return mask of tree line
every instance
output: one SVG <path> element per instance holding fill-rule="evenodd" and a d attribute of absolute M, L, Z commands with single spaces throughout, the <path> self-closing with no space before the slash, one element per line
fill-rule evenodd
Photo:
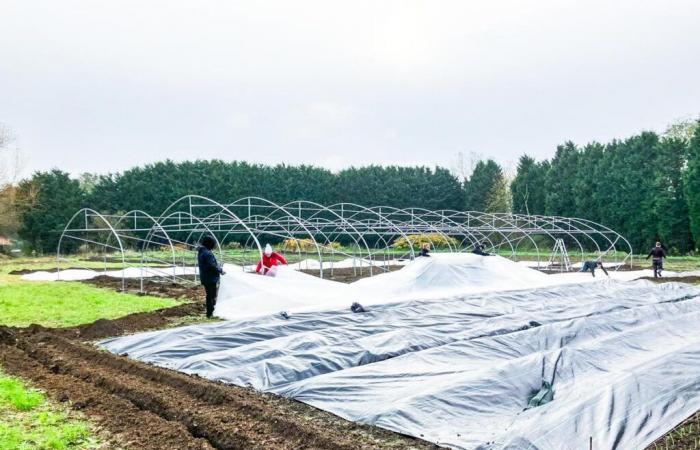
<path fill-rule="evenodd" d="M 585 218 L 608 226 L 626 237 L 636 251 L 644 251 L 659 239 L 673 254 L 685 254 L 694 250 L 700 239 L 700 125 L 691 121 L 672 128 L 662 135 L 652 132 L 644 132 L 623 140 L 614 140 L 606 144 L 592 142 L 580 147 L 571 142 L 558 146 L 552 160 L 536 161 L 526 154 L 520 158 L 516 175 L 510 186 L 513 212 Z"/>
<path fill-rule="evenodd" d="M 535 214 L 579 217 L 602 223 L 627 237 L 636 251 L 642 251 L 659 238 L 674 253 L 685 254 L 695 249 L 695 242 L 700 242 L 700 127 L 693 121 L 663 134 L 644 132 L 624 140 L 615 140 L 605 144 L 594 142 L 581 146 L 568 142 L 558 147 L 550 160 L 537 161 L 526 154 L 520 158 L 514 179 L 509 180 L 501 166 L 489 159 L 477 162 L 466 180 L 444 168 L 381 166 L 352 167 L 335 173 L 322 168 L 305 165 L 263 165 L 237 161 L 201 160 L 180 162 L 164 161 L 108 175 L 84 174 L 77 179 L 62 171 L 38 172 L 16 184 L 4 184 L 0 189 L 12 191 L 13 220 L 0 222 L 0 235 L 20 236 L 28 250 L 44 253 L 54 252 L 60 232 L 73 213 L 83 207 L 109 213 L 123 213 L 137 208 L 155 216 L 183 195 L 196 194 L 224 202 L 248 196 L 262 197 L 280 204 L 301 199 L 328 205 L 345 202 L 369 206 L 417 207 L 436 210 L 442 209 Z"/>

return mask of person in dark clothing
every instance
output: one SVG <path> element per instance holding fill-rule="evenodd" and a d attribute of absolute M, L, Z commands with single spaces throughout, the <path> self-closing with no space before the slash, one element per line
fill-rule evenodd
<path fill-rule="evenodd" d="M 419 257 L 430 257 L 430 253 L 429 244 L 427 243 L 423 243 L 420 250 Z"/>
<path fill-rule="evenodd" d="M 607 271 L 603 266 L 602 262 L 600 261 L 585 261 L 580 272 L 585 272 L 590 270 L 591 273 L 594 278 L 595 276 L 595 270 L 596 268 L 600 268 L 605 274 L 605 275 L 609 277 L 609 275 Z"/>
<path fill-rule="evenodd" d="M 645 259 L 652 257 L 652 266 L 654 273 L 654 278 L 661 277 L 661 272 L 663 269 L 663 258 L 666 258 L 666 254 L 660 242 L 657 241 L 655 245 Z"/>
<path fill-rule="evenodd" d="M 491 256 L 491 254 L 484 251 L 485 247 L 484 244 L 478 243 L 476 243 L 473 248 L 472 253 L 477 255 L 486 256 Z"/>
<path fill-rule="evenodd" d="M 198 251 L 198 260 L 199 274 L 201 283 L 204 287 L 206 296 L 206 314 L 207 318 L 211 318 L 213 314 L 219 287 L 220 275 L 224 274 L 223 269 L 219 266 L 212 250 L 216 244 L 214 237 L 206 235 L 201 239 Z"/>

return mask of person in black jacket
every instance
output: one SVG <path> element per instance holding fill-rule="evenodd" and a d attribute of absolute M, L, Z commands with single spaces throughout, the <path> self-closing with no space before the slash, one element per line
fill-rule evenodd
<path fill-rule="evenodd" d="M 652 257 L 652 266 L 654 273 L 654 278 L 661 277 L 661 272 L 663 269 L 663 258 L 667 258 L 665 252 L 660 242 L 657 241 L 655 245 L 645 259 Z"/>
<path fill-rule="evenodd" d="M 473 248 L 472 253 L 477 255 L 486 256 L 491 256 L 491 254 L 487 252 L 485 252 L 485 248 L 484 244 L 478 243 L 476 243 Z"/>
<path fill-rule="evenodd" d="M 429 243 L 426 242 L 421 245 L 421 248 L 418 256 L 421 257 L 430 257 L 430 252 Z"/>
<path fill-rule="evenodd" d="M 215 307 L 219 284 L 220 279 L 220 275 L 224 274 L 223 270 L 218 264 L 212 250 L 215 246 L 216 242 L 212 236 L 206 235 L 201 239 L 198 251 L 198 263 L 200 280 L 205 289 L 206 299 L 206 314 L 207 318 L 211 318 Z"/>
<path fill-rule="evenodd" d="M 609 275 L 607 271 L 603 266 L 602 262 L 598 260 L 594 261 L 585 261 L 580 272 L 585 272 L 589 270 L 594 278 L 595 276 L 595 270 L 596 268 L 600 268 L 605 274 L 605 275 L 609 277 Z"/>

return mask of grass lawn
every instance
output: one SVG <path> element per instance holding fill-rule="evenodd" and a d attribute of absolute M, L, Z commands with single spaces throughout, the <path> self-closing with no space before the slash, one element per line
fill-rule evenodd
<path fill-rule="evenodd" d="M 0 450 L 43 449 L 90 449 L 99 447 L 99 442 L 91 436 L 90 426 L 87 422 L 70 417 L 66 412 L 50 404 L 41 392 L 26 387 L 20 380 L 6 375 L 0 371 Z"/>
<path fill-rule="evenodd" d="M 67 327 L 94 322 L 99 319 L 113 319 L 137 312 L 146 312 L 178 305 L 181 301 L 156 297 L 127 294 L 99 288 L 79 282 L 41 282 L 23 281 L 18 275 L 8 275 L 11 271 L 24 269 L 39 270 L 56 268 L 56 258 L 46 257 L 44 258 L 15 258 L 0 261 L 0 325 L 17 326 L 27 326 L 34 323 L 49 327 Z M 60 264 L 65 268 L 74 265 L 104 267 L 104 263 L 98 262 L 70 260 Z"/>
<path fill-rule="evenodd" d="M 49 327 L 67 327 L 94 322 L 99 319 L 114 319 L 131 313 L 144 312 L 175 306 L 183 302 L 175 300 L 155 297 L 126 294 L 99 288 L 77 282 L 15 282 L 0 285 L 0 325 L 19 326 L 27 326 L 34 323 Z"/>

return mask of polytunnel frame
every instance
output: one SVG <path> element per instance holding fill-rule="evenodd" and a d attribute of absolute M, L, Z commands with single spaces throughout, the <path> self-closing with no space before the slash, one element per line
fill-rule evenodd
<path fill-rule="evenodd" d="M 410 260 L 416 257 L 415 244 L 409 235 L 428 233 L 438 235 L 446 243 L 448 252 L 469 252 L 464 243 L 487 242 L 494 250 L 504 246 L 510 247 L 512 259 L 516 259 L 518 246 L 527 239 L 531 242 L 537 255 L 537 267 L 540 268 L 541 250 L 534 236 L 546 236 L 556 243 L 557 235 L 567 237 L 579 247 L 582 262 L 585 256 L 581 239 L 590 240 L 601 258 L 612 251 L 617 270 L 628 261 L 633 264 L 633 248 L 625 237 L 606 226 L 586 219 L 553 216 L 447 210 L 430 210 L 422 208 L 397 208 L 389 206 L 367 207 L 353 203 L 343 202 L 328 206 L 305 200 L 297 200 L 281 205 L 263 198 L 250 196 L 225 204 L 200 195 L 184 195 L 173 202 L 159 216 L 152 216 L 141 210 L 133 210 L 121 215 L 103 214 L 91 208 L 82 208 L 69 219 L 60 236 L 56 250 L 57 262 L 63 260 L 62 253 L 65 242 L 70 239 L 97 246 L 105 255 L 105 272 L 107 252 L 121 253 L 122 275 L 122 289 L 125 288 L 126 249 L 124 239 L 132 239 L 141 243 L 141 266 L 145 265 L 145 255 L 156 237 L 167 242 L 158 242 L 158 246 L 169 246 L 173 262 L 173 281 L 177 264 L 175 248 L 177 244 L 194 247 L 189 241 L 196 231 L 210 233 L 214 238 L 223 261 L 222 242 L 233 233 L 247 235 L 246 246 L 252 240 L 261 258 L 263 249 L 256 234 L 271 233 L 265 229 L 274 226 L 280 237 L 298 239 L 301 231 L 312 241 L 319 258 L 319 272 L 322 278 L 324 263 L 322 253 L 328 247 L 332 253 L 345 253 L 332 247 L 330 238 L 334 236 L 348 236 L 360 253 L 360 271 L 365 250 L 371 276 L 374 257 L 382 251 L 387 252 L 396 236 L 406 239 Z M 91 240 L 74 234 L 92 232 L 107 233 L 106 238 Z M 186 243 L 173 239 L 171 232 L 188 232 Z M 618 253 L 621 249 L 619 243 L 630 249 L 618 265 Z M 250 214 L 253 208 L 271 210 L 267 216 Z M 245 218 L 231 210 L 248 207 L 249 215 Z M 215 211 L 204 218 L 197 214 L 199 207 Z M 138 227 L 138 220 L 149 220 L 150 229 Z M 123 228 L 122 224 L 133 218 L 135 226 Z M 78 227 L 76 221 L 83 214 L 84 228 Z M 145 239 L 132 234 L 149 230 Z M 179 218 L 177 224 L 167 224 L 175 215 Z M 367 236 L 373 236 L 374 246 L 369 246 Z M 223 239 L 218 239 L 215 233 L 223 233 Z M 325 243 L 318 242 L 319 237 L 326 239 Z M 182 224 L 182 217 L 187 217 L 188 221 Z M 61 279 L 59 267 L 56 279 Z M 331 257 L 331 274 L 334 261 Z M 453 236 L 462 237 L 458 242 Z M 357 258 L 353 250 L 351 257 Z"/>
<path fill-rule="evenodd" d="M 492 218 L 495 216 L 491 213 L 484 213 L 472 211 L 443 210 L 442 212 L 453 213 L 446 217 L 452 218 L 457 217 L 467 218 L 467 228 L 473 230 L 477 231 L 484 235 L 489 242 L 491 246 L 490 248 L 495 249 L 500 248 L 505 242 L 511 247 L 511 253 L 512 257 L 515 257 L 516 252 L 509 237 L 501 230 L 490 224 L 481 217 L 488 217 Z M 502 240 L 496 246 L 492 239 L 485 233 L 501 234 Z M 470 223 L 473 221 L 479 221 L 479 227 L 471 228 Z"/>
<path fill-rule="evenodd" d="M 239 204 L 239 202 L 246 202 L 250 212 L 252 207 L 261 208 L 274 208 L 266 217 L 267 219 L 279 210 L 289 218 L 296 222 L 308 234 L 316 249 L 320 264 L 320 278 L 323 278 L 323 258 L 321 249 L 316 239 L 301 219 L 290 212 L 283 206 L 269 200 L 253 196 L 247 196 L 227 205 L 230 207 L 245 206 L 247 205 Z M 260 201 L 264 202 L 267 205 L 251 205 L 251 200 Z M 286 238 L 296 239 L 291 233 Z M 289 234 L 289 229 L 285 229 Z"/>
<path fill-rule="evenodd" d="M 367 251 L 369 259 L 368 267 L 370 276 L 373 275 L 371 259 L 371 251 L 363 235 L 357 230 L 353 224 L 331 209 L 318 203 L 304 200 L 298 200 L 286 203 L 284 207 L 292 207 L 296 205 L 299 216 L 301 216 L 302 206 L 306 206 L 310 205 L 315 208 L 303 208 L 304 211 L 310 211 L 314 212 L 303 220 L 316 224 L 318 222 L 311 222 L 318 214 L 327 212 L 336 217 L 344 224 L 351 228 L 363 243 Z M 342 233 L 335 231 L 336 234 L 349 236 L 355 243 L 360 253 L 360 274 L 362 274 L 362 248 L 358 239 L 354 237 L 353 233 L 346 232 Z M 354 265 L 355 256 L 351 254 L 347 254 L 343 252 L 342 254 L 352 257 Z M 331 261 L 331 276 L 333 275 L 334 261 Z M 335 223 L 329 220 L 323 225 Z M 330 245 L 331 252 L 336 250 Z M 353 264 L 353 269 L 356 274 L 356 269 Z M 320 217 L 315 220 L 321 220 Z M 334 232 L 331 232 L 331 237 Z"/>
<path fill-rule="evenodd" d="M 125 291 L 125 284 L 124 271 L 126 264 L 124 249 L 123 244 L 116 231 L 106 218 L 105 216 L 90 208 L 82 208 L 73 215 L 66 224 L 62 232 L 57 245 L 57 263 L 61 262 L 61 246 L 66 236 L 71 239 L 86 243 L 90 243 L 101 246 L 105 248 L 111 248 L 120 250 L 122 262 L 122 291 Z M 88 226 L 88 212 L 93 217 L 102 220 L 110 232 L 110 236 L 115 235 L 119 247 L 113 247 L 106 243 L 102 243 L 65 234 L 70 231 L 87 232 L 94 232 L 105 231 L 105 229 L 90 229 Z M 82 212 L 85 220 L 85 228 L 81 229 L 74 229 L 68 228 L 72 223 Z M 60 280 L 60 264 L 57 264 L 57 280 Z M 105 257 L 105 273 L 106 271 L 106 255 Z"/>
<path fill-rule="evenodd" d="M 535 221 L 539 220 L 544 222 L 555 229 L 540 228 L 546 232 L 546 234 L 553 238 L 556 247 L 557 239 L 553 234 L 562 234 L 566 235 L 574 241 L 578 245 L 582 264 L 585 258 L 585 254 L 583 246 L 579 240 L 571 233 L 571 230 L 567 230 L 561 227 L 557 224 L 558 218 L 551 216 L 536 216 L 532 217 Z M 599 248 L 595 240 L 591 239 L 598 249 Z M 518 217 L 520 216 L 510 214 L 510 217 Z M 550 255 L 550 263 L 554 255 Z M 561 271 L 563 271 L 565 267 L 561 266 Z M 548 266 L 549 269 L 552 266 Z M 568 249 L 567 254 L 568 256 Z"/>
<path fill-rule="evenodd" d="M 459 232 L 455 234 L 458 236 L 463 237 L 457 247 L 460 251 L 464 249 L 464 241 L 469 240 L 472 247 L 475 243 L 480 242 L 473 233 L 460 224 L 444 214 L 443 211 L 433 211 L 422 208 L 410 208 L 410 212 L 414 214 L 416 210 L 425 217 L 438 217 L 441 228 L 445 226 L 445 221 L 449 221 L 450 225 L 449 230 L 454 229 L 451 227 L 456 227 Z M 452 232 L 453 231 L 448 231 L 447 236 L 452 237 Z M 433 222 L 429 222 L 434 224 Z"/>
<path fill-rule="evenodd" d="M 409 252 L 411 260 L 415 258 L 415 251 L 412 240 L 409 238 L 407 233 L 399 227 L 392 221 L 383 215 L 380 211 L 376 211 L 371 208 L 365 207 L 354 203 L 346 202 L 341 202 L 329 206 L 329 208 L 340 207 L 340 215 L 348 220 L 353 218 L 359 214 L 367 213 L 374 216 L 378 217 L 380 226 L 384 222 L 396 231 L 395 235 L 401 235 L 409 245 Z M 348 217 L 345 217 L 345 206 L 359 209 L 358 211 L 350 210 L 354 213 Z M 378 232 L 371 231 L 366 234 L 375 234 L 379 236 Z M 389 244 L 383 237 L 382 240 L 388 248 Z M 358 218 L 357 223 L 363 223 Z M 372 259 L 370 255 L 370 262 Z"/>
<path fill-rule="evenodd" d="M 415 226 L 415 220 L 418 220 L 422 224 L 428 226 L 431 230 L 430 234 L 437 234 L 445 243 L 450 253 L 454 252 L 450 241 L 447 235 L 446 235 L 439 229 L 435 227 L 420 216 L 407 209 L 401 209 L 389 206 L 376 206 L 368 209 L 377 210 L 381 215 L 383 209 L 391 211 L 389 215 L 385 214 L 387 218 L 394 214 L 405 214 L 411 217 L 411 227 L 407 233 L 409 235 L 416 234 L 416 230 L 418 235 L 424 233 L 420 228 L 416 229 Z M 400 223 L 396 226 L 400 227 Z"/>
<path fill-rule="evenodd" d="M 176 205 L 187 199 L 189 208 L 189 214 L 193 216 L 193 208 L 200 208 L 209 207 L 220 208 L 219 212 L 223 211 L 233 220 L 244 228 L 252 238 L 258 249 L 260 256 L 262 256 L 263 250 L 259 241 L 247 224 L 237 215 L 232 212 L 228 207 L 223 204 L 204 196 L 192 194 L 190 194 L 180 198 L 171 204 L 160 216 L 162 217 L 172 209 Z M 202 200 L 211 204 L 193 204 L 192 199 Z"/>
<path fill-rule="evenodd" d="M 153 228 L 159 228 L 167 240 L 170 247 L 172 258 L 172 264 L 175 269 L 176 263 L 176 255 L 173 241 L 167 232 L 155 218 L 149 214 L 141 210 L 132 210 L 119 217 L 113 226 L 117 229 L 117 228 L 122 221 L 129 219 L 133 216 L 135 228 L 127 231 L 138 231 L 137 220 L 137 214 L 141 215 L 141 219 L 147 219 L 152 222 L 152 224 L 145 239 L 128 237 L 138 241 L 143 241 L 141 244 L 141 271 L 150 270 L 145 268 L 146 261 L 145 260 L 146 245 L 151 243 L 149 239 Z M 143 292 L 143 275 L 140 278 L 140 291 Z M 122 284 L 125 285 L 125 274 L 122 270 Z M 176 278 L 174 272 L 173 277 L 173 282 Z"/>

